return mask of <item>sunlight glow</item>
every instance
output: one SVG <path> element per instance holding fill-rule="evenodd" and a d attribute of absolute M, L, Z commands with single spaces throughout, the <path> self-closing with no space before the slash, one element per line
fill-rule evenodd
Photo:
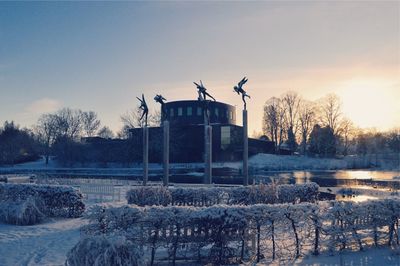
<path fill-rule="evenodd" d="M 400 106 L 399 102 L 400 96 L 400 92 L 395 90 L 396 84 L 391 80 L 364 78 L 366 79 L 357 78 L 342 83 L 339 87 L 337 93 L 342 99 L 343 114 L 354 122 L 358 126 L 362 127 L 362 128 L 375 127 L 379 129 L 387 129 L 391 127 L 394 121 L 400 122 Z M 397 112 L 393 112 L 393 108 L 397 108 Z"/>

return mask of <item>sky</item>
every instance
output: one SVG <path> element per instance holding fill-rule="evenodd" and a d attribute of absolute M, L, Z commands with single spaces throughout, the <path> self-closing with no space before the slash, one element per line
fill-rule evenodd
<path fill-rule="evenodd" d="M 330 93 L 337 93 L 342 99 L 343 113 L 358 126 L 365 128 L 375 127 L 383 131 L 400 125 L 400 1 L 267 1 L 261 2 L 245 1 L 225 2 L 168 1 L 164 2 L 0 2 L 0 121 L 13 120 L 22 126 L 34 125 L 41 113 L 53 112 L 62 107 L 78 108 L 97 112 L 103 124 L 116 131 L 122 127 L 120 115 L 138 106 L 136 97 L 144 93 L 151 111 L 160 108 L 152 99 L 159 92 L 169 101 L 196 99 L 197 93 L 193 81 L 202 80 L 208 90 L 217 100 L 237 106 L 237 118 L 240 125 L 241 97 L 233 92 L 233 86 L 246 75 L 249 80 L 244 89 L 253 97 L 248 101 L 249 132 L 261 131 L 263 104 L 272 96 L 278 97 L 288 91 L 295 91 L 308 100 L 316 100 Z"/>

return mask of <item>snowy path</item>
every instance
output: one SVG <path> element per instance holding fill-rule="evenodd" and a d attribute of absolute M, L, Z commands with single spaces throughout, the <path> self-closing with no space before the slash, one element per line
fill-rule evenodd
<path fill-rule="evenodd" d="M 13 265 L 64 265 L 67 253 L 79 240 L 80 235 L 79 228 L 86 222 L 80 218 L 75 219 L 70 219 L 52 220 L 46 223 L 32 226 L 19 226 L 0 224 L 0 266 Z"/>

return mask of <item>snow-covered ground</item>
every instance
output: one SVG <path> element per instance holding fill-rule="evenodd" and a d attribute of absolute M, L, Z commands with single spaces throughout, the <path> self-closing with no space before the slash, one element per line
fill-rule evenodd
<path fill-rule="evenodd" d="M 352 252 L 343 252 L 330 257 L 327 253 L 319 256 L 309 256 L 304 258 L 300 258 L 293 262 L 285 262 L 287 263 L 278 262 L 270 263 L 272 262 L 260 263 L 260 265 L 290 265 L 329 266 L 358 266 L 395 266 L 400 265 L 400 251 L 391 249 L 386 247 L 384 248 L 374 248 L 368 249 L 364 251 Z"/>
<path fill-rule="evenodd" d="M 19 226 L 0 224 L 0 265 L 4 266 L 21 265 L 64 265 L 67 252 L 79 241 L 80 235 L 79 228 L 87 222 L 81 218 L 76 219 L 68 219 L 52 220 L 46 223 L 32 226 Z M 316 266 L 331 265 L 361 265 L 365 266 L 392 265 L 400 265 L 400 250 L 393 250 L 389 248 L 373 248 L 360 252 L 350 252 L 348 251 L 331 256 L 328 254 L 322 254 L 318 256 L 312 256 L 302 257 L 294 261 L 262 261 L 259 265 L 312 265 Z"/>
<path fill-rule="evenodd" d="M 0 224 L 0 265 L 64 265 L 67 252 L 79 241 L 80 233 L 79 228 L 86 222 L 81 217 L 74 219 L 52 219 L 45 223 L 31 226 L 20 226 Z"/>
<path fill-rule="evenodd" d="M 17 265 L 64 265 L 67 252 L 79 241 L 80 235 L 80 227 L 88 222 L 81 217 L 74 219 L 50 219 L 44 223 L 32 226 L 20 226 L 0 224 L 0 266 Z M 389 248 L 372 248 L 361 252 L 352 252 L 348 251 L 331 256 L 328 254 L 322 254 L 319 256 L 311 256 L 301 257 L 294 261 L 263 261 L 258 265 L 314 265 L 318 266 L 327 265 L 400 265 L 400 250 L 393 250 Z M 111 206 L 121 206 L 126 202 L 122 200 L 118 202 L 101 203 L 102 205 Z M 93 199 L 85 202 L 88 207 L 95 205 L 97 201 Z M 381 191 L 378 196 L 385 196 L 387 191 Z"/>

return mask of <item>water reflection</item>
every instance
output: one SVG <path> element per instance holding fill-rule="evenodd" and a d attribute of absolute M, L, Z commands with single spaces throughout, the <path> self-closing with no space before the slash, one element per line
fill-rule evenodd
<path fill-rule="evenodd" d="M 356 171 L 348 170 L 341 170 L 339 171 L 300 171 L 278 172 L 259 172 L 259 174 L 254 176 L 255 183 L 266 183 L 273 182 L 289 184 L 301 184 L 309 182 L 315 182 L 322 187 L 331 187 L 354 186 L 365 186 L 377 188 L 378 187 L 389 187 L 395 189 L 400 189 L 400 180 L 393 177 L 397 176 L 397 172 L 391 171 L 377 171 L 355 170 Z"/>

